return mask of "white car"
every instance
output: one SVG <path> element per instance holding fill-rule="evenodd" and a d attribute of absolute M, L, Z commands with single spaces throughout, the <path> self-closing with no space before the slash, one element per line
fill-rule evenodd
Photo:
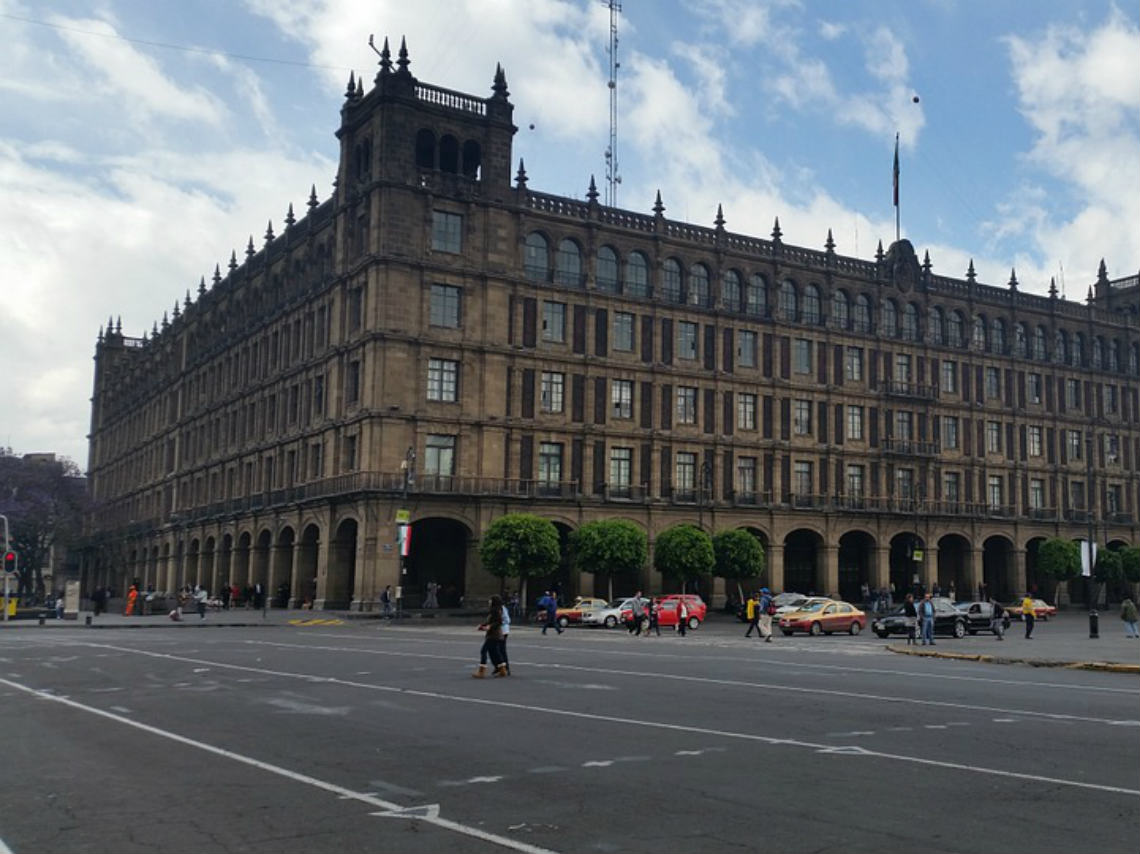
<path fill-rule="evenodd" d="M 603 608 L 593 608 L 582 612 L 582 625 L 604 626 L 606 628 L 615 628 L 621 621 L 621 613 L 623 609 L 631 609 L 635 597 L 627 597 L 607 603 Z M 643 606 L 647 608 L 650 600 L 642 596 Z"/>

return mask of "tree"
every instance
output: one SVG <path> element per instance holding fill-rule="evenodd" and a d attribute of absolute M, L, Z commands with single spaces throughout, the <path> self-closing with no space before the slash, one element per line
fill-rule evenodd
<path fill-rule="evenodd" d="M 1126 580 L 1132 583 L 1136 583 L 1140 582 L 1140 547 L 1136 546 L 1127 546 L 1119 550 L 1122 566 L 1122 571 Z"/>
<path fill-rule="evenodd" d="M 725 579 L 735 581 L 740 601 L 744 599 L 741 581 L 750 578 L 757 578 L 763 573 L 765 566 L 765 557 L 763 549 L 758 539 L 746 530 L 734 529 L 719 532 L 713 536 L 712 541 L 715 559 L 715 567 L 714 574 Z"/>
<path fill-rule="evenodd" d="M 515 513 L 503 516 L 492 522 L 484 533 L 480 547 L 480 555 L 484 569 L 501 579 L 500 592 L 504 592 L 507 577 L 521 578 L 520 600 L 526 604 L 526 578 L 550 574 L 558 568 L 561 558 L 558 533 L 553 523 L 532 514 Z"/>
<path fill-rule="evenodd" d="M 1080 547 L 1073 541 L 1061 538 L 1051 538 L 1040 544 L 1037 553 L 1037 565 L 1040 570 L 1058 581 L 1058 591 L 1060 583 L 1065 583 L 1081 575 L 1081 564 Z"/>
<path fill-rule="evenodd" d="M 695 581 L 710 574 L 715 567 L 715 557 L 712 542 L 706 533 L 690 524 L 678 524 L 664 531 L 657 537 L 654 548 L 654 566 L 664 577 L 680 579 L 683 593 L 687 581 Z"/>
<path fill-rule="evenodd" d="M 68 547 L 77 542 L 82 532 L 83 515 L 87 506 L 86 483 L 77 465 L 69 459 L 45 455 L 16 456 L 8 449 L 0 448 L 0 513 L 8 518 L 11 537 L 11 546 L 19 555 L 18 596 L 25 600 L 44 595 L 43 571 L 49 560 L 54 546 L 61 560 Z"/>
<path fill-rule="evenodd" d="M 573 565 L 579 572 L 587 572 L 607 577 L 608 600 L 613 600 L 613 576 L 639 573 L 646 563 L 648 551 L 646 533 L 632 522 L 618 519 L 609 519 L 585 523 L 571 535 L 571 545 Z"/>

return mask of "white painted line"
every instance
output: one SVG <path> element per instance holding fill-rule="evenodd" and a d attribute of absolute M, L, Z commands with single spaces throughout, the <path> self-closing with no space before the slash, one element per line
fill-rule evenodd
<path fill-rule="evenodd" d="M 1018 721 L 1013 718 L 994 718 L 992 722 L 999 723 L 1015 723 Z"/>
<path fill-rule="evenodd" d="M 3 839 L 0 839 L 0 854 L 13 854 L 12 849 L 7 846 Z"/>
<path fill-rule="evenodd" d="M 925 729 L 937 729 L 941 730 L 948 729 L 946 725 L 929 724 L 924 726 Z"/>
<path fill-rule="evenodd" d="M 608 767 L 613 765 L 613 760 L 602 760 L 594 761 L 592 760 L 581 763 L 581 767 Z"/>
<path fill-rule="evenodd" d="M 193 739 L 40 690 L 1 678 L 0 683 L 33 696 L 91 714 L 218 756 L 310 786 L 347 799 L 355 800 L 380 809 L 382 814 L 399 813 L 399 817 L 412 817 L 447 830 L 482 840 L 492 844 L 529 854 L 558 854 L 551 850 L 487 832 L 478 828 L 445 819 L 439 816 L 437 806 L 435 814 L 407 815 L 409 808 L 390 802 L 266 762 Z"/>
<path fill-rule="evenodd" d="M 536 706 L 514 702 L 358 682 L 322 676 L 323 681 L 360 689 L 498 708 L 502 708 L 568 718 L 642 727 L 667 731 L 714 736 L 772 745 L 785 745 L 816 750 L 830 750 L 834 746 L 798 740 L 664 722 Z M 879 758 L 995 776 L 1055 784 L 1140 797 L 1140 790 L 1112 786 L 937 760 L 922 757 L 867 751 L 867 755 Z M 103 647 L 145 656 L 201 664 L 267 676 L 306 680 L 316 678 L 310 675 L 220 662 L 210 662 L 169 654 L 101 644 L 83 644 L 94 647 Z M 35 689 L 0 679 L 0 683 L 60 702 L 72 702 Z M 740 684 L 727 680 L 700 680 L 695 677 L 683 677 L 692 680 Z M 109 713 L 75 703 L 79 707 L 104 715 Z M 132 725 L 144 726 L 128 719 L 121 720 Z M 931 705 L 955 705 L 941 703 Z M 662 674 L 653 674 L 658 679 Z"/>
<path fill-rule="evenodd" d="M 110 707 L 112 711 L 115 711 L 124 714 L 130 714 L 131 710 L 126 707 L 116 705 Z"/>
<path fill-rule="evenodd" d="M 494 783 L 505 779 L 501 776 L 477 776 L 469 779 L 465 782 L 472 784 L 483 783 Z"/>

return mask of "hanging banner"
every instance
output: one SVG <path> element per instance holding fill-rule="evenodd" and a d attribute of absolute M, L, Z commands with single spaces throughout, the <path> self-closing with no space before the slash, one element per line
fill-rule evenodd
<path fill-rule="evenodd" d="M 1097 545 L 1086 540 L 1080 540 L 1080 545 L 1082 576 L 1087 577 L 1092 576 L 1092 569 L 1096 562 L 1097 550 Z"/>

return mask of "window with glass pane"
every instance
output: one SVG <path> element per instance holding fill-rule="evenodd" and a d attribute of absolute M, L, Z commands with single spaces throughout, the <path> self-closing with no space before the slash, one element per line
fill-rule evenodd
<path fill-rule="evenodd" d="M 1042 510 L 1045 506 L 1045 484 L 1043 480 L 1034 478 L 1030 480 L 1029 498 L 1030 504 L 1030 508 L 1036 510 Z"/>
<path fill-rule="evenodd" d="M 617 254 L 614 249 L 608 246 L 603 246 L 598 251 L 596 265 L 596 282 L 598 290 L 610 293 L 616 293 L 619 289 L 619 268 Z"/>
<path fill-rule="evenodd" d="M 883 336 L 894 337 L 898 335 L 897 322 L 897 309 L 895 304 L 892 300 L 888 299 L 882 303 L 882 318 L 880 330 Z"/>
<path fill-rule="evenodd" d="M 821 310 L 819 291 L 815 285 L 809 284 L 804 290 L 802 308 L 802 322 L 810 324 L 820 324 Z"/>
<path fill-rule="evenodd" d="M 1006 349 L 1006 334 L 1004 321 L 999 318 L 994 318 L 991 324 L 990 349 L 993 353 L 1004 354 Z"/>
<path fill-rule="evenodd" d="M 895 360 L 894 379 L 901 383 L 909 383 L 911 380 L 911 356 L 904 354 L 897 354 Z"/>
<path fill-rule="evenodd" d="M 1072 504 L 1075 509 L 1086 509 L 1085 494 L 1085 485 L 1083 481 L 1070 481 L 1070 491 L 1072 498 Z"/>
<path fill-rule="evenodd" d="M 630 255 L 626 263 L 626 271 L 624 292 L 628 295 L 638 297 L 644 297 L 648 295 L 649 289 L 648 262 L 644 254 L 635 250 Z"/>
<path fill-rule="evenodd" d="M 1122 496 L 1123 497 L 1122 485 L 1113 484 L 1108 486 L 1106 497 L 1107 502 L 1106 509 L 1109 514 L 1116 514 L 1122 512 L 1123 506 Z"/>
<path fill-rule="evenodd" d="M 958 390 L 958 370 L 957 362 L 946 360 L 941 363 L 942 379 L 942 392 L 947 393 L 956 394 Z"/>
<path fill-rule="evenodd" d="M 1038 360 L 1044 360 L 1046 357 L 1046 334 L 1043 327 L 1037 327 L 1034 335 L 1033 346 L 1033 357 Z"/>
<path fill-rule="evenodd" d="M 722 299 L 725 309 L 731 311 L 743 311 L 741 284 L 739 275 L 733 270 L 727 270 L 722 277 Z"/>
<path fill-rule="evenodd" d="M 865 490 L 865 473 L 864 466 L 855 464 L 848 464 L 846 468 L 846 495 L 852 498 L 863 498 Z"/>
<path fill-rule="evenodd" d="M 758 316 L 767 316 L 767 281 L 759 274 L 753 274 L 750 278 L 746 291 L 745 304 L 745 310 L 749 315 Z"/>
<path fill-rule="evenodd" d="M 1062 330 L 1058 329 L 1055 333 L 1054 339 L 1053 360 L 1055 363 L 1064 364 L 1068 357 L 1068 342 L 1066 333 Z"/>
<path fill-rule="evenodd" d="M 697 418 L 697 387 L 682 387 L 677 388 L 676 415 L 679 424 L 696 424 Z"/>
<path fill-rule="evenodd" d="M 678 358 L 689 360 L 694 360 L 697 358 L 698 346 L 698 324 L 689 322 L 681 321 L 678 325 Z"/>
<path fill-rule="evenodd" d="M 462 215 L 437 210 L 433 212 L 432 231 L 432 251 L 437 251 L 457 254 L 461 252 L 462 246 L 462 225 L 463 219 Z"/>
<path fill-rule="evenodd" d="M 995 367 L 985 367 L 985 397 L 989 400 L 996 400 L 1001 398 L 1001 391 L 1000 370 Z"/>
<path fill-rule="evenodd" d="M 849 305 L 846 293 L 840 290 L 838 290 L 833 293 L 831 304 L 831 325 L 836 328 L 845 329 L 849 326 Z"/>
<path fill-rule="evenodd" d="M 844 367 L 846 381 L 861 382 L 863 378 L 863 349 L 856 347 L 847 347 L 844 354 L 845 358 Z"/>
<path fill-rule="evenodd" d="M 1119 462 L 1120 444 L 1119 434 L 1104 434 L 1105 458 L 1106 464 L 1114 464 Z"/>
<path fill-rule="evenodd" d="M 688 452 L 678 452 L 676 456 L 674 489 L 680 493 L 694 493 L 696 486 L 696 454 Z"/>
<path fill-rule="evenodd" d="M 947 319 L 947 341 L 950 347 L 964 347 L 964 320 L 962 314 L 956 310 L 949 312 Z"/>
<path fill-rule="evenodd" d="M 737 364 L 741 367 L 756 367 L 757 334 L 755 332 L 746 330 L 739 330 L 737 340 Z"/>
<path fill-rule="evenodd" d="M 663 264 L 661 298 L 669 302 L 680 302 L 682 298 L 682 277 L 680 264 L 674 258 L 667 258 Z"/>
<path fill-rule="evenodd" d="M 986 344 L 986 325 L 984 319 L 980 317 L 976 317 L 973 322 L 972 327 L 972 346 L 974 350 L 980 352 L 985 350 Z"/>
<path fill-rule="evenodd" d="M 573 240 L 565 239 L 560 242 L 556 253 L 555 264 L 555 282 L 566 287 L 581 287 L 584 282 L 582 267 L 581 252 L 577 244 Z"/>
<path fill-rule="evenodd" d="M 814 490 L 813 469 L 813 462 L 798 461 L 794 463 L 793 482 L 796 495 L 803 496 L 808 496 L 812 495 Z"/>
<path fill-rule="evenodd" d="M 908 441 L 912 439 L 913 435 L 912 427 L 913 425 L 913 413 L 909 411 L 898 411 L 895 415 L 895 438 L 901 440 Z"/>
<path fill-rule="evenodd" d="M 1042 402 L 1042 376 L 1039 374 L 1028 374 L 1028 399 L 1030 403 L 1039 404 Z"/>
<path fill-rule="evenodd" d="M 863 428 L 864 422 L 864 411 L 862 406 L 846 406 L 846 438 L 849 440 L 862 440 L 864 436 Z"/>
<path fill-rule="evenodd" d="M 852 329 L 857 332 L 865 333 L 871 331 L 871 314 L 870 301 L 866 295 L 861 294 L 856 297 L 854 304 Z"/>
<path fill-rule="evenodd" d="M 610 456 L 610 474 L 609 485 L 612 491 L 623 491 L 628 492 L 631 485 L 632 461 L 632 448 L 612 448 Z"/>
<path fill-rule="evenodd" d="M 709 277 L 708 270 L 701 264 L 696 264 L 691 268 L 689 277 L 688 302 L 691 305 L 704 307 L 709 305 Z"/>
<path fill-rule="evenodd" d="M 1001 423 L 994 421 L 987 421 L 986 426 L 986 453 L 1001 453 Z"/>
<path fill-rule="evenodd" d="M 1085 343 L 1083 334 L 1077 333 L 1072 340 L 1071 355 L 1071 364 L 1075 367 L 1083 366 L 1084 358 L 1083 354 L 1085 349 Z"/>
<path fill-rule="evenodd" d="M 810 374 L 812 371 L 812 341 L 804 339 L 796 339 L 793 343 L 793 355 L 794 369 L 797 374 Z"/>
<path fill-rule="evenodd" d="M 459 365 L 457 361 L 429 358 L 427 389 L 427 399 L 433 401 L 453 402 L 457 400 L 457 386 Z"/>
<path fill-rule="evenodd" d="M 778 309 L 780 319 L 792 321 L 796 320 L 797 316 L 797 296 L 795 286 L 790 280 L 784 280 L 780 286 L 778 294 Z"/>
<path fill-rule="evenodd" d="M 943 449 L 954 450 L 958 449 L 959 445 L 959 421 L 957 417 L 949 416 L 944 416 L 942 420 L 942 430 L 941 441 Z"/>
<path fill-rule="evenodd" d="M 1080 381 L 1075 379 L 1066 379 L 1065 383 L 1066 405 L 1070 409 L 1079 409 L 1081 400 L 1080 387 Z"/>
<path fill-rule="evenodd" d="M 452 476 L 455 472 L 455 450 L 457 437 L 453 435 L 430 434 L 426 437 L 423 466 L 424 474 L 430 476 Z"/>
<path fill-rule="evenodd" d="M 914 341 L 918 339 L 918 317 L 916 307 L 912 304 L 908 303 L 903 307 L 902 326 L 902 336 L 905 340 Z"/>
<path fill-rule="evenodd" d="M 1028 351 L 1027 336 L 1025 326 L 1021 323 L 1016 323 L 1014 329 L 1014 352 L 1017 357 L 1027 357 Z"/>
<path fill-rule="evenodd" d="M 1082 458 L 1083 438 L 1081 431 L 1067 430 L 1068 456 L 1070 460 L 1079 460 Z"/>
<path fill-rule="evenodd" d="M 755 430 L 757 421 L 757 404 L 758 398 L 756 394 L 750 393 L 740 393 L 737 398 L 737 425 L 739 429 L 746 430 Z"/>
<path fill-rule="evenodd" d="M 938 306 L 930 307 L 928 321 L 928 336 L 931 343 L 935 345 L 942 345 L 944 340 L 943 329 L 943 315 L 942 311 Z"/>
<path fill-rule="evenodd" d="M 563 444 L 543 442 L 539 446 L 538 469 L 538 480 L 544 484 L 551 485 L 561 483 L 562 477 Z"/>
<path fill-rule="evenodd" d="M 1103 407 L 1106 414 L 1112 415 L 1117 413 L 1119 404 L 1118 389 L 1117 385 L 1105 384 L 1102 388 Z"/>
<path fill-rule="evenodd" d="M 1002 509 L 1003 501 L 1003 485 L 1001 476 L 992 475 L 988 477 L 987 484 L 987 494 L 989 507 L 993 510 L 998 510 Z"/>
<path fill-rule="evenodd" d="M 430 316 L 429 321 L 431 326 L 450 328 L 458 328 L 460 324 L 460 309 L 461 289 L 453 286 L 438 284 L 432 284 L 430 290 Z"/>
<path fill-rule="evenodd" d="M 633 381 L 627 380 L 613 380 L 611 388 L 612 413 L 615 418 L 629 419 L 633 417 L 632 407 L 633 389 Z"/>
<path fill-rule="evenodd" d="M 736 485 L 737 492 L 746 496 L 754 495 L 757 490 L 757 461 L 755 457 L 741 457 L 737 460 Z"/>
<path fill-rule="evenodd" d="M 794 434 L 802 436 L 810 435 L 812 431 L 811 419 L 812 417 L 812 402 L 808 400 L 797 400 L 793 401 L 793 426 Z"/>
<path fill-rule="evenodd" d="M 524 260 L 524 270 L 528 279 L 535 281 L 550 281 L 550 271 L 549 246 L 546 237 L 537 232 L 532 232 L 526 237 Z"/>
<path fill-rule="evenodd" d="M 956 472 L 948 472 L 943 474 L 943 494 L 946 501 L 952 503 L 956 503 L 961 500 L 960 477 L 960 473 Z"/>
<path fill-rule="evenodd" d="M 634 350 L 634 314 L 624 312 L 614 312 L 614 318 L 613 345 L 615 350 L 627 352 Z"/>
<path fill-rule="evenodd" d="M 563 411 L 564 388 L 564 374 L 559 372 L 545 372 L 541 372 L 540 390 L 540 401 L 541 411 L 548 413 L 559 413 Z"/>
<path fill-rule="evenodd" d="M 565 341 L 566 314 L 566 304 L 552 301 L 543 301 L 542 337 L 543 341 L 561 343 Z"/>
<path fill-rule="evenodd" d="M 911 500 L 915 498 L 915 481 L 914 470 L 909 468 L 900 468 L 896 470 L 896 493 L 898 497 L 904 500 Z"/>

